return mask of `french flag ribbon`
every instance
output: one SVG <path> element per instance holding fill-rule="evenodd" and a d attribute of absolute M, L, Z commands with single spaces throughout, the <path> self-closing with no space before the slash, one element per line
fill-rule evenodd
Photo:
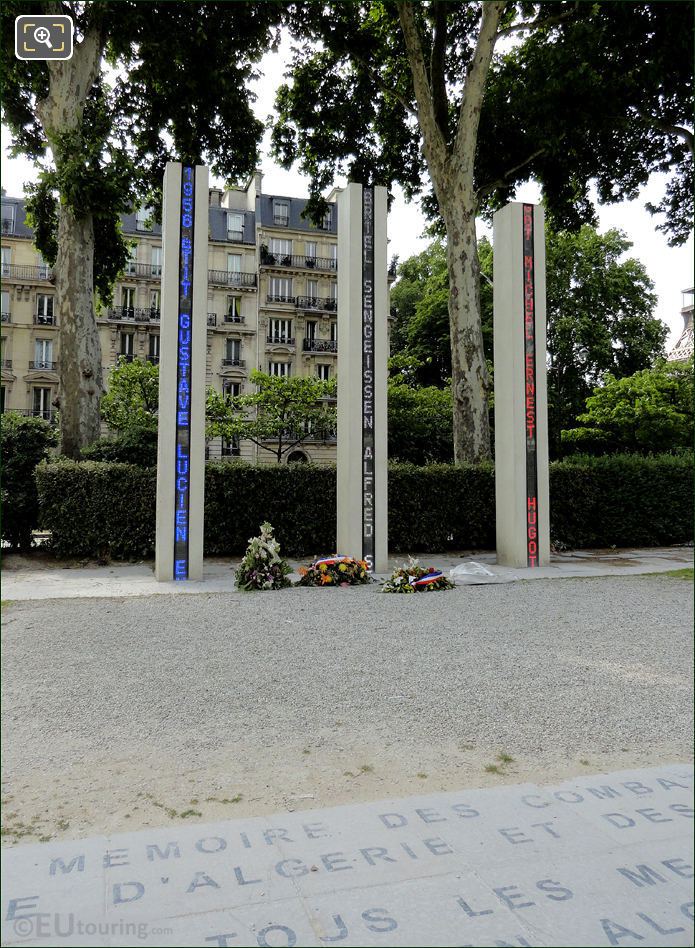
<path fill-rule="evenodd" d="M 435 572 L 426 574 L 426 575 L 420 578 L 411 577 L 409 581 L 413 587 L 423 587 L 431 584 L 442 578 L 443 574 L 440 570 Z"/>
<path fill-rule="evenodd" d="M 343 562 L 347 562 L 351 561 L 351 557 L 335 554 L 337 555 L 316 560 L 313 565 L 315 567 L 320 566 L 321 564 L 330 565 L 334 565 Z"/>

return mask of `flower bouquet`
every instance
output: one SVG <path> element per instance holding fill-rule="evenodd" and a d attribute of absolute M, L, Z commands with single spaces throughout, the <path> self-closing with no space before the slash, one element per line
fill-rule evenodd
<path fill-rule="evenodd" d="M 335 555 L 317 560 L 308 567 L 303 567 L 299 570 L 301 578 L 296 585 L 301 586 L 339 586 L 343 587 L 370 583 L 372 580 L 369 574 L 367 564 L 364 560 L 356 560 L 350 557 L 336 554 Z"/>
<path fill-rule="evenodd" d="M 411 594 L 409 593 L 451 589 L 456 587 L 442 572 L 433 567 L 425 568 L 421 567 L 417 559 L 409 556 L 409 562 L 394 571 L 390 578 L 384 582 L 381 588 L 381 592 Z"/>
<path fill-rule="evenodd" d="M 293 571 L 288 562 L 280 557 L 280 546 L 273 534 L 271 523 L 263 522 L 260 535 L 249 540 L 249 545 L 242 561 L 235 574 L 236 581 L 238 588 L 248 590 L 268 590 L 285 588 L 293 585 L 287 576 Z"/>

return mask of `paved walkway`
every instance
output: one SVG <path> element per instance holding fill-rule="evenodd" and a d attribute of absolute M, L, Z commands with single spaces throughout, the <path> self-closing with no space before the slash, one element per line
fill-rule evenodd
<path fill-rule="evenodd" d="M 431 795 L 212 824 L 182 825 L 114 836 L 18 847 L 4 851 L 3 945 L 311 946 L 342 944 L 349 946 L 600 946 L 607 945 L 688 946 L 693 944 L 692 767 L 676 764 L 657 768 L 586 776 L 550 788 L 531 784 Z"/>
<path fill-rule="evenodd" d="M 203 582 L 158 583 L 153 577 L 153 563 L 125 564 L 114 563 L 103 567 L 73 568 L 50 564 L 37 569 L 29 560 L 6 556 L 2 579 L 2 598 L 13 601 L 83 597 L 127 597 L 160 594 L 177 594 L 234 592 L 234 572 L 239 560 L 206 559 Z M 457 555 L 432 553 L 421 556 L 421 563 L 436 566 L 447 571 L 462 562 L 482 564 L 491 575 L 470 575 L 470 584 L 505 583 L 521 580 L 637 574 L 669 571 L 693 566 L 693 549 L 688 547 L 661 548 L 609 550 L 584 550 L 552 555 L 550 566 L 536 569 L 515 569 L 497 566 L 495 553 L 478 551 Z M 403 562 L 404 557 L 390 557 L 390 566 L 394 568 Z M 290 561 L 296 567 L 307 561 Z"/>

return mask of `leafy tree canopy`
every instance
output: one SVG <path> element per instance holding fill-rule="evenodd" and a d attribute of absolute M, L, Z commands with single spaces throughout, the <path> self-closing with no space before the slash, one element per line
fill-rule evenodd
<path fill-rule="evenodd" d="M 126 361 L 121 359 L 110 373 L 107 391 L 101 401 L 102 418 L 113 431 L 123 432 L 137 430 L 157 431 L 158 421 L 159 367 L 152 363 L 140 360 Z"/>

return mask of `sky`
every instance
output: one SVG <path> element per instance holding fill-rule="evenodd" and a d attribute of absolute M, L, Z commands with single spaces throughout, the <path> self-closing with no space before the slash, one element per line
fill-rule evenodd
<path fill-rule="evenodd" d="M 645 202 L 659 203 L 665 186 L 665 176 L 654 174 L 636 200 L 597 208 L 600 232 L 616 227 L 624 231 L 633 245 L 627 256 L 635 257 L 643 263 L 655 285 L 658 300 L 655 315 L 666 323 L 670 330 L 667 350 L 676 343 L 682 328 L 682 290 L 693 286 L 693 236 L 681 247 L 669 248 L 665 236 L 656 230 L 657 220 L 644 209 Z M 426 221 L 417 201 L 407 204 L 400 189 L 396 185 L 388 223 L 389 244 L 388 255 L 398 254 L 401 261 L 427 247 L 430 238 L 423 236 Z M 277 53 L 268 52 L 259 65 L 261 76 L 252 86 L 256 96 L 254 110 L 259 119 L 265 121 L 272 113 L 276 90 L 282 82 L 290 50 L 289 43 L 284 39 Z M 294 196 L 307 196 L 309 182 L 296 170 L 287 171 L 278 167 L 270 156 L 269 135 L 267 130 L 263 140 L 260 167 L 264 175 L 263 192 Z M 36 180 L 36 170 L 32 163 L 20 158 L 9 158 L 8 150 L 12 137 L 3 125 L 1 172 L 3 187 L 10 196 L 22 196 L 24 182 Z M 516 200 L 534 202 L 540 199 L 540 190 L 532 181 L 518 190 Z M 486 234 L 491 238 L 490 230 L 480 220 L 478 230 L 479 236 Z M 342 185 L 346 182 L 338 178 L 334 184 Z"/>

